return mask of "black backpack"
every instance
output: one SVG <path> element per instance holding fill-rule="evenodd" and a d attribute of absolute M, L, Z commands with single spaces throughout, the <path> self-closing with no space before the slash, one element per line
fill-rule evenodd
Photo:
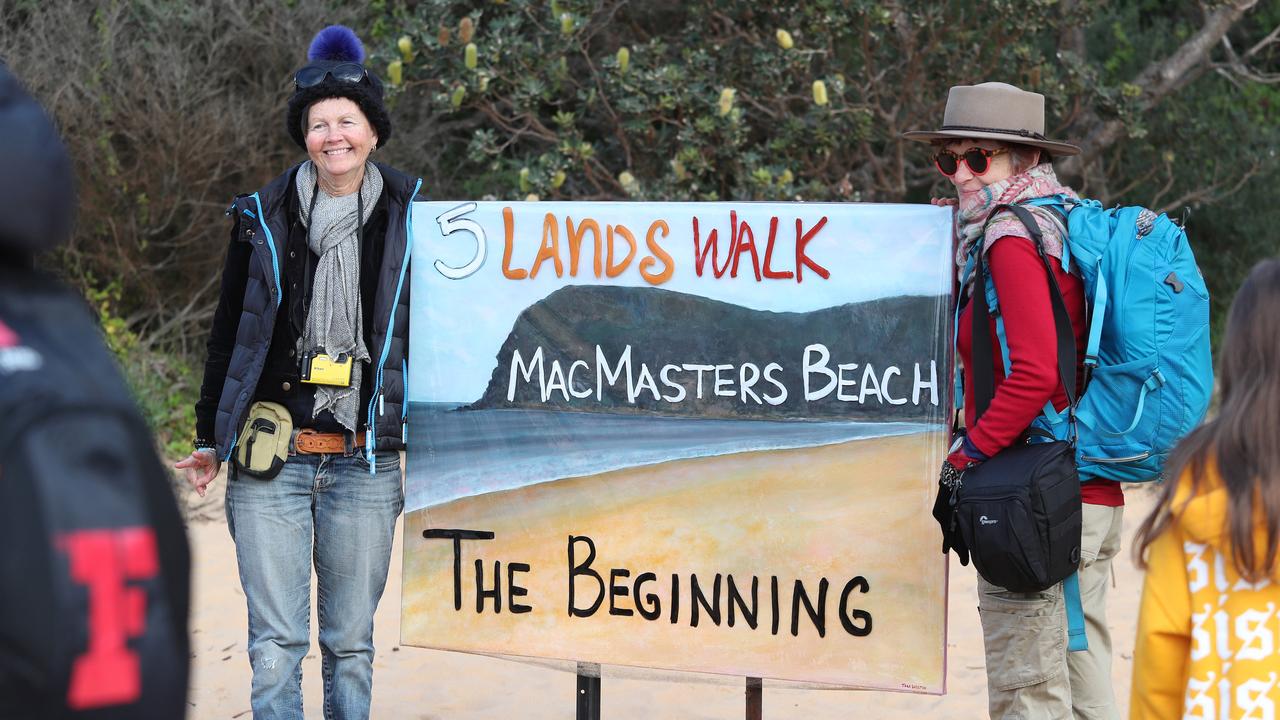
<path fill-rule="evenodd" d="M 949 488 L 949 512 L 939 503 L 943 533 L 959 534 L 981 576 L 992 584 L 1014 592 L 1040 592 L 1073 575 L 1079 564 L 1083 513 L 1073 437 L 1070 441 L 1055 440 L 1051 434 L 1030 428 L 1025 443 L 1007 447 L 993 457 L 953 478 Z M 973 302 L 972 334 L 975 418 L 981 418 L 994 395 L 993 358 L 987 297 L 983 289 L 989 281 L 984 262 L 978 262 Z M 1057 339 L 1058 370 L 1073 414 L 1077 384 L 1075 339 L 1067 310 L 1037 232 L 1032 236 L 1048 275 Z"/>
<path fill-rule="evenodd" d="M 42 274 L 0 268 L 0 502 L 0 718 L 181 718 L 185 713 L 189 658 L 188 646 L 189 562 L 187 541 L 167 473 L 156 454 L 148 431 L 83 301 Z"/>

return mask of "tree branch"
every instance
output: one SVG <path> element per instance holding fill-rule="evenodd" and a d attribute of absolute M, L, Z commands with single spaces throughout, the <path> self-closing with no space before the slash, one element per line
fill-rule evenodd
<path fill-rule="evenodd" d="M 1247 51 L 1244 56 L 1246 60 L 1252 57 L 1266 47 L 1280 39 L 1280 24 L 1270 32 L 1270 33 Z"/>
<path fill-rule="evenodd" d="M 1072 23 L 1069 29 L 1061 35 L 1059 46 L 1060 51 L 1068 52 L 1080 59 L 1086 58 L 1087 48 L 1085 30 L 1083 23 Z M 1069 18 L 1077 12 L 1079 0 L 1064 0 L 1061 5 L 1063 18 Z"/>
<path fill-rule="evenodd" d="M 1222 185 L 1219 181 L 1204 187 L 1195 189 L 1161 206 L 1156 212 L 1170 212 L 1180 206 L 1194 203 L 1211 201 L 1223 196 L 1235 193 L 1250 179 L 1262 171 L 1262 163 L 1255 162 L 1236 182 L 1223 192 L 1217 192 Z"/>
<path fill-rule="evenodd" d="M 1274 84 L 1280 81 L 1280 73 L 1271 73 L 1261 72 L 1249 66 L 1247 60 L 1253 53 L 1269 44 L 1280 31 L 1280 25 L 1269 36 L 1255 46 L 1243 57 L 1237 54 L 1229 38 L 1224 36 L 1221 41 L 1227 55 L 1227 62 L 1214 69 L 1228 76 L 1234 75 L 1249 81 L 1264 84 Z"/>
<path fill-rule="evenodd" d="M 1212 50 L 1243 15 L 1256 4 L 1257 0 L 1234 0 L 1208 13 L 1201 29 L 1165 58 L 1151 63 L 1131 81 L 1144 91 L 1137 102 L 1138 108 L 1143 111 L 1153 108 L 1169 95 L 1185 85 L 1188 76 L 1204 64 Z M 1122 119 L 1114 118 L 1099 123 L 1090 130 L 1081 144 L 1083 153 L 1064 162 L 1062 168 L 1065 173 L 1078 175 L 1100 153 L 1125 136 L 1127 130 Z"/>

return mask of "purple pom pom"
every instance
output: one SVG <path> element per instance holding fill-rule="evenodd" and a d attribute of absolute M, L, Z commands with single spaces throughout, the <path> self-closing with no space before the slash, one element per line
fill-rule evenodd
<path fill-rule="evenodd" d="M 309 61 L 345 61 L 362 63 L 365 58 L 365 53 L 362 43 L 354 32 L 348 27 L 341 25 L 331 25 L 318 32 L 309 47 L 308 56 Z"/>

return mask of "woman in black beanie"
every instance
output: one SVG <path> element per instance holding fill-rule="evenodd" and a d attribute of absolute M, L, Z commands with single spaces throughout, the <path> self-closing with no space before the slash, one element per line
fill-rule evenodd
<path fill-rule="evenodd" d="M 237 196 L 228 210 L 232 231 L 196 414 L 195 451 L 178 464 L 200 496 L 229 460 L 226 508 L 249 612 L 248 654 L 253 668 L 252 705 L 255 718 L 302 718 L 301 663 L 309 648 L 310 570 L 315 563 L 325 718 L 367 718 L 372 689 L 373 617 L 385 585 L 396 519 L 403 507 L 399 451 L 404 448 L 405 392 L 408 340 L 410 208 L 422 182 L 368 157 L 392 136 L 380 80 L 363 65 L 364 49 L 351 29 L 332 25 L 314 37 L 306 65 L 296 72 L 286 120 L 287 132 L 310 157 L 254 193 Z"/>

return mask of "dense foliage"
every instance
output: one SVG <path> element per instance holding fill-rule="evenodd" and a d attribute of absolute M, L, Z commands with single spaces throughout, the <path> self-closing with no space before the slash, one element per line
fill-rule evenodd
<path fill-rule="evenodd" d="M 647 200 L 781 199 L 919 202 L 948 190 L 927 159 L 928 147 L 900 140 L 900 132 L 937 125 L 949 85 L 999 79 L 1047 95 L 1052 136 L 1083 143 L 1082 160 L 1059 163 L 1059 169 L 1084 193 L 1110 203 L 1140 203 L 1187 218 L 1218 299 L 1225 299 L 1253 260 L 1280 249 L 1280 239 L 1257 232 L 1256 217 L 1274 212 L 1266 199 L 1280 174 L 1280 85 L 1280 6 L 1154 2 L 1097 3 L 1042 0 L 940 3 L 924 2 L 643 2 L 511 2 L 481 4 L 434 0 L 388 13 L 375 27 L 385 72 L 400 79 L 395 100 L 398 121 L 412 124 L 423 140 L 397 152 L 425 171 L 435 196 Z"/>
<path fill-rule="evenodd" d="M 919 202 L 946 191 L 922 146 L 900 140 L 901 131 L 937 124 L 949 85 L 995 79 L 1046 94 L 1052 135 L 1084 144 L 1084 156 L 1057 166 L 1084 193 L 1111 203 L 1141 203 L 1186 218 L 1219 315 L 1243 273 L 1259 257 L 1280 252 L 1280 207 L 1271 199 L 1280 174 L 1280 4 L 1243 0 L 1196 2 L 1051 0 L 956 2 L 845 0 L 763 3 L 746 0 L 528 0 L 377 2 L 359 7 L 319 0 L 286 3 L 102 0 L 90 12 L 73 0 L 16 0 L 0 8 L 0 55 L 54 112 L 75 155 L 82 199 L 77 237 L 53 262 L 93 298 L 158 422 L 175 430 L 175 448 L 189 431 L 189 408 L 227 240 L 221 211 L 234 193 L 253 188 L 301 157 L 283 129 L 284 101 L 311 34 L 328 22 L 347 21 L 364 36 L 376 71 L 389 82 L 395 133 L 382 159 L 422 174 L 435 198 L 702 200 L 741 199 Z"/>
<path fill-rule="evenodd" d="M 359 18 L 331 3 L 298 3 L 295 7 L 241 0 L 221 2 L 20 0 L 0 3 L 0 57 L 54 115 L 73 159 L 78 179 L 77 229 L 71 241 L 48 260 L 71 283 L 80 287 L 101 318 L 106 335 L 167 452 L 175 454 L 189 448 L 194 425 L 193 404 L 202 372 L 203 348 L 216 299 L 229 228 L 223 212 L 234 194 L 258 185 L 297 160 L 298 152 L 285 135 L 283 116 L 291 74 L 313 33 L 330 20 L 358 23 Z"/>

